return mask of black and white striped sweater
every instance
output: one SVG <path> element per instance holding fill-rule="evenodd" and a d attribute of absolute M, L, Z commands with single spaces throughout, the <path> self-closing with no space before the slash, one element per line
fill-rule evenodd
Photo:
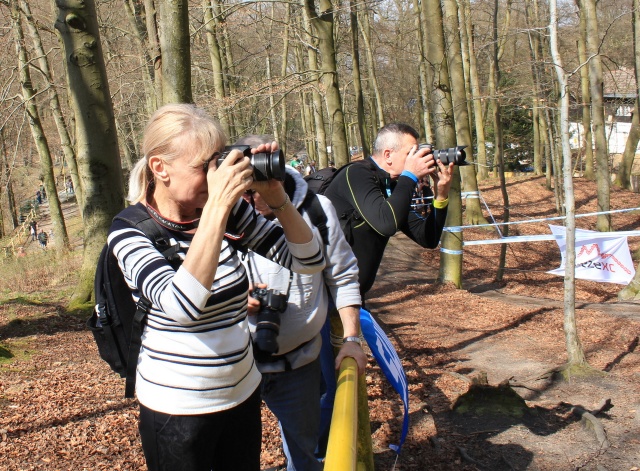
<path fill-rule="evenodd" d="M 219 262 L 212 287 L 204 287 L 181 265 L 176 271 L 143 233 L 117 218 L 111 227 L 108 240 L 136 300 L 142 294 L 153 303 L 143 335 L 136 380 L 136 393 L 139 401 L 151 409 L 168 414 L 189 415 L 209 413 L 232 408 L 247 399 L 259 385 L 260 375 L 253 360 L 247 317 L 248 278 L 237 249 L 225 238 L 222 243 Z M 235 245 L 250 249 L 298 273 L 314 273 L 322 270 L 325 264 L 319 233 L 314 228 L 314 238 L 308 244 L 293 244 L 286 241 L 281 227 L 257 215 L 247 203 L 241 200 L 235 206 L 230 217 L 236 234 L 244 234 Z M 171 245 L 180 245 L 180 258 L 184 258 L 194 235 L 167 230 Z"/>

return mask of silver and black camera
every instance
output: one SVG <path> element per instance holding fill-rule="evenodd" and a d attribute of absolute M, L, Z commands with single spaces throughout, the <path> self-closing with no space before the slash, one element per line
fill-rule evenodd
<path fill-rule="evenodd" d="M 224 150 L 216 160 L 216 165 L 218 168 L 232 150 L 239 150 L 244 156 L 249 157 L 253 168 L 253 177 L 255 181 L 265 181 L 273 179 L 280 181 L 284 181 L 285 175 L 285 161 L 284 156 L 279 149 L 270 153 L 262 153 L 252 154 L 250 145 L 232 145 L 226 146 Z M 203 168 L 205 172 L 208 170 L 209 160 L 204 163 Z"/>
<path fill-rule="evenodd" d="M 465 161 L 466 157 L 464 150 L 467 146 L 457 146 L 452 148 L 442 149 L 434 149 L 431 144 L 426 143 L 424 144 L 419 144 L 418 149 L 428 148 L 432 150 L 432 154 L 435 160 L 440 159 L 443 164 L 447 165 L 452 162 L 455 165 L 462 166 L 469 165 L 469 163 Z"/>

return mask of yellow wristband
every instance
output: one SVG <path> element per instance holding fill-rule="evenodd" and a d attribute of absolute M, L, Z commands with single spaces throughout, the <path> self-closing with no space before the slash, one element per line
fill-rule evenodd
<path fill-rule="evenodd" d="M 434 198 L 433 204 L 434 208 L 438 209 L 442 209 L 448 206 L 448 198 L 446 199 L 441 201 L 439 200 L 435 200 Z"/>

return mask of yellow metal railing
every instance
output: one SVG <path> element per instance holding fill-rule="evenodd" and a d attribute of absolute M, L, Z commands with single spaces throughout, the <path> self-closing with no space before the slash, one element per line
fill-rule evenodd
<path fill-rule="evenodd" d="M 358 396 L 357 392 L 358 380 L 357 364 L 353 358 L 345 357 L 341 364 L 338 378 L 330 431 L 324 468 L 325 471 L 355 471 L 357 460 L 358 404 Z"/>

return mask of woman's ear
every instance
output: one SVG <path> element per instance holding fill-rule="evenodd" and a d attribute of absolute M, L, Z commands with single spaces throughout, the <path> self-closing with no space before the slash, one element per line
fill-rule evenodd
<path fill-rule="evenodd" d="M 153 174 L 154 178 L 165 182 L 168 178 L 168 174 L 166 170 L 166 166 L 164 160 L 158 156 L 153 156 L 149 158 L 149 162 L 148 164 Z"/>

